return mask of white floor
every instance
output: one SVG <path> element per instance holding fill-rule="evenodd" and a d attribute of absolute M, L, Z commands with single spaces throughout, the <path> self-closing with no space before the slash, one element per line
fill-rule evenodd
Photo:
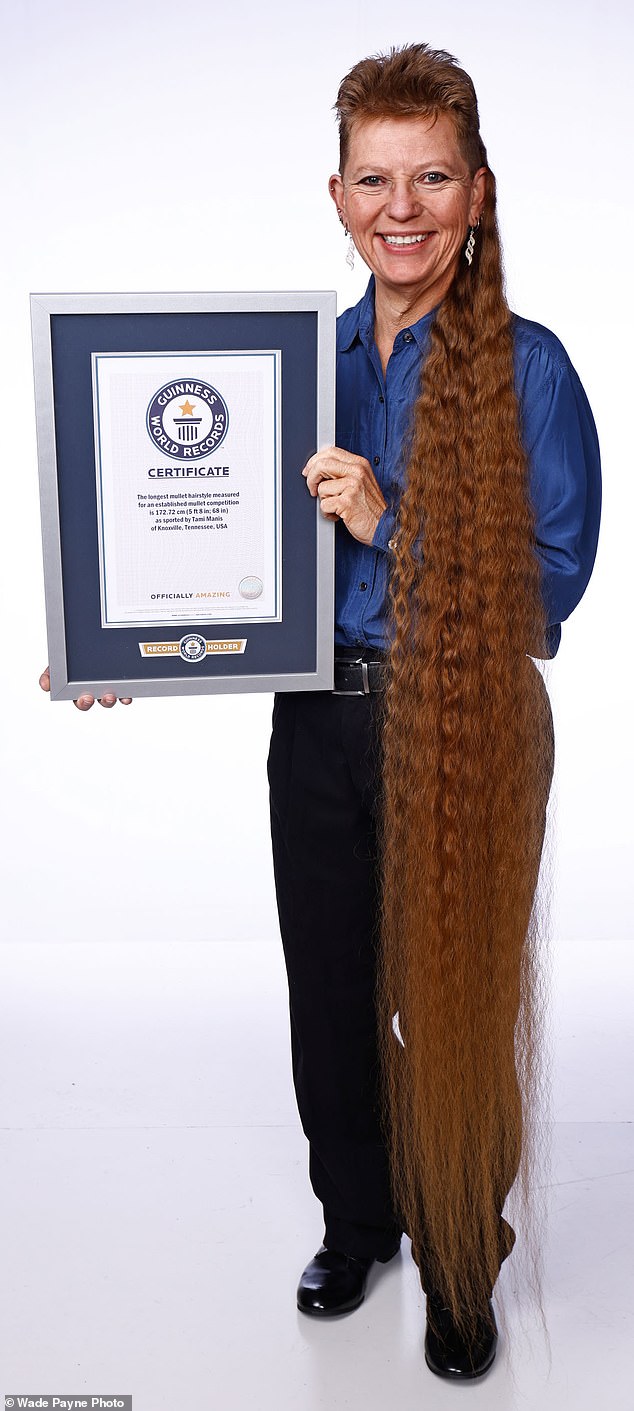
<path fill-rule="evenodd" d="M 311 1411 L 315 1408 L 445 1407 L 465 1395 L 474 1406 L 532 1411 L 630 1411 L 634 1300 L 634 1140 L 632 1124 L 565 1122 L 556 1126 L 546 1289 L 552 1364 L 535 1326 L 530 1345 L 516 1335 L 508 1363 L 501 1343 L 495 1367 L 483 1381 L 459 1388 L 433 1377 L 423 1359 L 424 1301 L 407 1241 L 390 1265 L 372 1267 L 365 1304 L 352 1315 L 325 1323 L 302 1316 L 295 1307 L 296 1279 L 322 1239 L 321 1211 L 308 1184 L 306 1141 L 298 1123 L 290 1076 L 285 980 L 278 944 L 128 943 L 1 945 L 0 1244 L 0 1395 L 132 1393 L 134 1411 Z"/>

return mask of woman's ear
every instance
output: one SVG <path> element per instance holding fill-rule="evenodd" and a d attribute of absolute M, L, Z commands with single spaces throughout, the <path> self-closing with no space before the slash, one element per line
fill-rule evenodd
<path fill-rule="evenodd" d="M 340 219 L 342 224 L 346 225 L 345 215 L 343 207 L 344 201 L 344 189 L 342 180 L 339 173 L 334 173 L 329 179 L 328 187 L 330 196 L 335 204 Z"/>
<path fill-rule="evenodd" d="M 475 174 L 472 181 L 472 195 L 469 216 L 469 225 L 476 226 L 482 212 L 486 198 L 487 180 L 487 176 L 488 168 L 482 166 Z"/>

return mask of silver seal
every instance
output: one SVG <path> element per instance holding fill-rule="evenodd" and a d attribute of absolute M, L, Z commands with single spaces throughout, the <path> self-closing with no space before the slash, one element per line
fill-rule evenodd
<path fill-rule="evenodd" d="M 263 582 L 259 577 L 252 575 L 243 578 L 239 584 L 239 590 L 240 594 L 244 599 L 251 600 L 257 599 L 263 593 Z"/>

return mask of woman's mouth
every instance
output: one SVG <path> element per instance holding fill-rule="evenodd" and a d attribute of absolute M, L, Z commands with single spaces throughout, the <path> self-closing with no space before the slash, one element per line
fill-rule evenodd
<path fill-rule="evenodd" d="M 426 232 L 406 235 L 379 233 L 382 241 L 390 247 L 406 247 L 417 246 L 425 242 L 433 232 Z"/>

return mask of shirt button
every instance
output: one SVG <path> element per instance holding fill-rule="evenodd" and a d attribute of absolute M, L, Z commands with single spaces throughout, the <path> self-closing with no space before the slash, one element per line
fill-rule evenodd
<path fill-rule="evenodd" d="M 379 393 L 379 397 L 378 399 L 380 404 L 384 404 L 385 399 L 383 395 Z"/>
<path fill-rule="evenodd" d="M 378 466 L 380 463 L 380 457 L 376 454 L 373 459 L 374 466 Z"/>
<path fill-rule="evenodd" d="M 367 588 L 367 583 L 363 581 L 364 582 L 361 582 L 359 586 L 361 591 L 365 591 Z"/>
<path fill-rule="evenodd" d="M 413 334 L 408 331 L 403 334 L 403 342 L 410 343 L 413 339 Z"/>

